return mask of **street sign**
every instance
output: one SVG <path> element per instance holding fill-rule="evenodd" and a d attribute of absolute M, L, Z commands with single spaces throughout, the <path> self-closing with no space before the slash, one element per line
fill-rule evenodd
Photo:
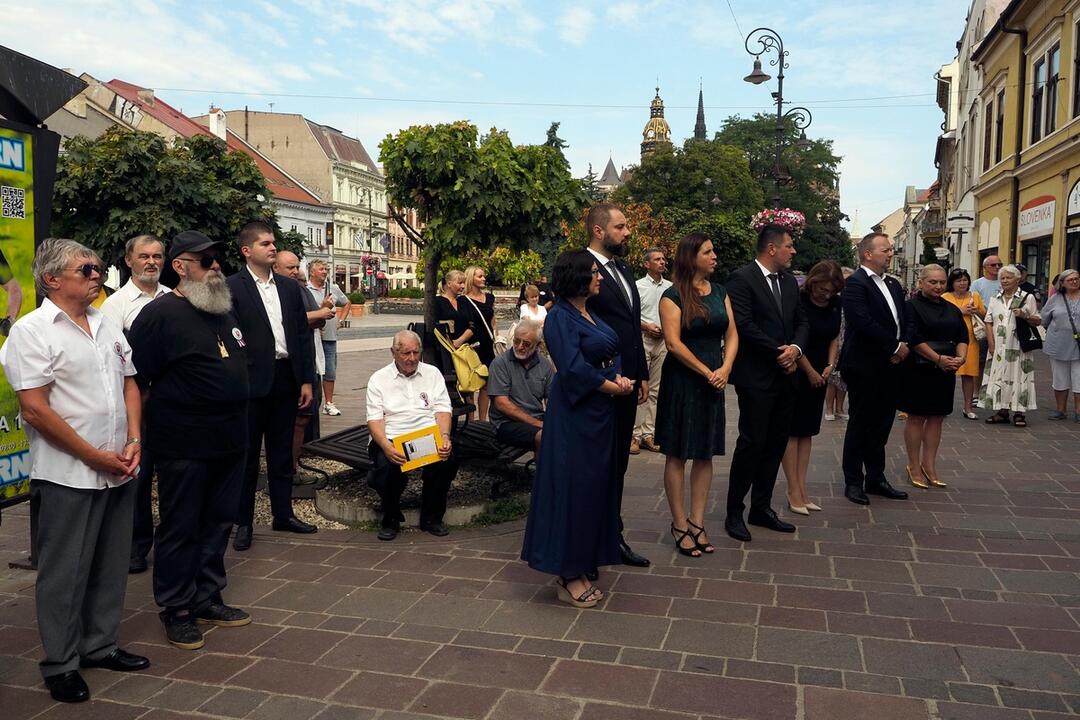
<path fill-rule="evenodd" d="M 946 221 L 946 228 L 951 230 L 963 228 L 966 229 L 973 229 L 975 226 L 975 218 L 973 214 L 961 211 L 948 211 Z"/>
<path fill-rule="evenodd" d="M 373 274 L 373 268 L 369 266 L 369 267 L 366 268 L 366 274 L 371 275 Z"/>

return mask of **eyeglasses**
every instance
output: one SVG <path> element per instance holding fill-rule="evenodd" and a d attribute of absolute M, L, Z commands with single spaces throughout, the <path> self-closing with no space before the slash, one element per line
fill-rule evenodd
<path fill-rule="evenodd" d="M 220 257 L 216 254 L 203 254 L 196 258 L 187 258 L 181 257 L 175 258 L 182 261 L 191 262 L 198 262 L 201 268 L 206 269 L 210 269 L 215 262 L 220 262 Z"/>
<path fill-rule="evenodd" d="M 1003 267 L 1003 263 L 989 263 L 985 266 L 988 267 Z"/>
<path fill-rule="evenodd" d="M 92 263 L 86 263 L 72 268 L 68 268 L 68 270 L 72 270 L 80 273 L 84 278 L 89 279 L 95 271 L 99 275 L 104 275 L 104 268 L 100 265 Z"/>

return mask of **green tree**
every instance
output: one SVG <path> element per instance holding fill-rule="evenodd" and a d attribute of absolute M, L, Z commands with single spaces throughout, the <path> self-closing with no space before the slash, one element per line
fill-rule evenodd
<path fill-rule="evenodd" d="M 785 178 L 779 189 L 780 205 L 800 211 L 806 216 L 806 228 L 796 244 L 798 252 L 793 263 L 795 269 L 806 270 L 819 260 L 830 259 L 849 266 L 854 260 L 848 233 L 839 223 L 848 217 L 839 209 L 839 166 L 842 159 L 833 153 L 833 140 L 810 140 L 809 148 L 799 149 L 794 145 L 801 133 L 790 117 L 784 121 L 782 157 L 779 171 Z M 716 141 L 739 147 L 749 160 L 750 171 L 765 199 L 776 195 L 775 176 L 776 116 L 758 113 L 751 118 L 743 118 L 737 115 L 727 118 L 716 135 Z"/>
<path fill-rule="evenodd" d="M 475 126 L 463 120 L 449 124 L 413 126 L 385 138 L 380 146 L 392 216 L 423 253 L 426 324 L 433 327 L 438 269 L 444 255 L 462 255 L 472 248 L 490 249 L 498 245 L 517 252 L 560 236 L 560 224 L 575 217 L 587 201 L 580 182 L 571 176 L 553 125 L 546 144 L 514 146 L 507 133 L 493 129 L 481 139 Z M 414 207 L 425 224 L 422 233 L 413 228 L 395 208 Z"/>
<path fill-rule="evenodd" d="M 279 249 L 289 249 L 302 256 L 302 236 L 295 233 L 282 234 L 269 203 L 270 194 L 263 177 L 249 155 L 228 150 L 223 141 L 206 135 L 177 140 L 171 146 L 158 134 L 113 128 L 98 138 L 72 137 L 59 161 L 54 195 L 53 234 L 77 240 L 96 251 L 105 262 L 125 269 L 122 260 L 125 241 L 136 234 L 151 233 L 167 239 L 184 230 L 197 229 L 213 239 L 227 241 L 229 263 L 236 269 L 243 265 L 233 239 L 244 224 L 260 219 L 274 228 Z"/>
<path fill-rule="evenodd" d="M 583 190 L 588 197 L 591 203 L 598 203 L 605 200 L 606 194 L 599 186 L 598 181 L 598 177 L 590 163 L 588 167 L 588 173 L 581 179 Z"/>

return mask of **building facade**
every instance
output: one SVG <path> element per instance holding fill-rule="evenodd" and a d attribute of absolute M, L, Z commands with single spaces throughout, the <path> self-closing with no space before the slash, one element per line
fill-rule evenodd
<path fill-rule="evenodd" d="M 387 279 L 388 288 L 395 289 L 422 287 L 416 277 L 416 268 L 420 261 L 419 248 L 405 233 L 397 221 L 391 216 L 388 205 L 387 209 L 389 242 Z M 400 212 L 408 224 L 418 232 L 422 232 L 423 226 L 415 210 L 405 209 Z"/>

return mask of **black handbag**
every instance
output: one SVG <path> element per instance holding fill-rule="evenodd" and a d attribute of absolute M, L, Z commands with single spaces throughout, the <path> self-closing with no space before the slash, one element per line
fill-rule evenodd
<path fill-rule="evenodd" d="M 1043 342 L 1042 337 L 1037 328 L 1021 318 L 1015 318 L 1015 330 L 1021 350 L 1026 353 L 1043 348 Z M 1022 306 L 1027 296 L 1022 295 L 1018 305 Z"/>

